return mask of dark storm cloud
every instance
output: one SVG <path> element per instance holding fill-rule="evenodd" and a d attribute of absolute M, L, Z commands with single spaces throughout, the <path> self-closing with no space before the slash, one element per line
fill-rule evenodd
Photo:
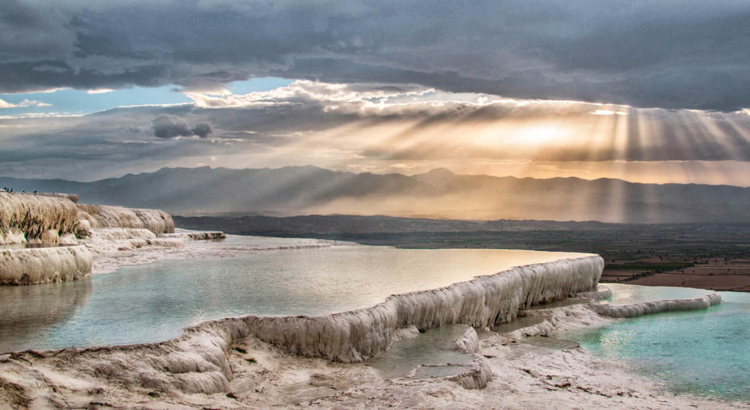
<path fill-rule="evenodd" d="M 201 138 L 205 138 L 213 134 L 213 129 L 210 123 L 198 123 L 194 128 L 193 126 L 192 133 L 195 135 Z"/>
<path fill-rule="evenodd" d="M 750 106 L 750 3 L 744 0 L 603 2 L 596 0 L 552 1 L 499 1 L 385 0 L 376 2 L 331 0 L 276 2 L 254 1 L 149 2 L 136 0 L 119 3 L 68 1 L 47 5 L 6 0 L 0 20 L 0 93 L 60 87 L 89 88 L 116 88 L 134 85 L 153 86 L 174 83 L 196 90 L 215 88 L 232 81 L 266 75 L 358 83 L 375 81 L 387 84 L 417 84 L 455 92 L 484 92 L 510 97 L 595 101 L 647 107 L 686 108 L 729 111 Z"/>
<path fill-rule="evenodd" d="M 181 136 L 190 136 L 194 134 L 185 120 L 177 116 L 169 115 L 162 115 L 152 120 L 154 135 L 159 138 L 173 138 Z"/>
<path fill-rule="evenodd" d="M 155 136 L 159 138 L 169 139 L 170 138 L 196 136 L 204 139 L 213 133 L 213 129 L 210 123 L 198 123 L 195 127 L 190 128 L 187 121 L 178 116 L 165 114 L 159 116 L 152 120 L 152 128 Z"/>
<path fill-rule="evenodd" d="M 101 68 L 75 67 L 63 61 L 55 60 L 36 60 L 5 63 L 0 62 L 0 92 L 13 93 L 40 91 L 64 87 L 83 89 L 110 88 L 120 88 L 134 86 L 153 87 L 169 83 L 167 66 L 147 65 L 132 65 L 122 69 L 108 71 Z"/>

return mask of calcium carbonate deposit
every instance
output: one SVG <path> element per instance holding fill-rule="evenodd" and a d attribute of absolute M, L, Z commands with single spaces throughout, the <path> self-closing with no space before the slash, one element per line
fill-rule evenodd
<path fill-rule="evenodd" d="M 0 249 L 0 285 L 19 285 L 38 284 L 81 279 L 89 275 L 93 262 L 91 254 L 85 246 L 79 245 L 59 246 L 12 249 Z"/>
<path fill-rule="evenodd" d="M 174 232 L 174 223 L 170 215 L 160 210 L 148 209 L 134 209 L 117 206 L 95 205 L 79 204 L 78 207 L 79 212 L 77 217 L 82 221 L 87 221 L 92 228 L 116 227 L 124 228 L 147 229 L 156 234 L 169 233 Z"/>
<path fill-rule="evenodd" d="M 0 285 L 28 285 L 82 279 L 91 273 L 93 262 L 92 256 L 86 246 L 77 246 L 80 239 L 90 238 L 92 228 L 104 227 L 141 229 L 152 234 L 150 238 L 131 238 L 139 240 L 129 243 L 130 247 L 139 248 L 149 246 L 155 247 L 178 248 L 182 246 L 183 241 L 176 238 L 155 238 L 156 234 L 175 232 L 171 216 L 159 210 L 137 209 L 109 206 L 77 204 L 79 196 L 70 194 L 45 193 L 33 194 L 0 192 Z M 62 248 L 31 246 L 36 244 L 51 245 L 68 245 Z M 28 245 L 19 247 L 10 245 Z"/>
<path fill-rule="evenodd" d="M 56 243 L 59 236 L 73 234 L 78 223 L 78 210 L 76 204 L 66 197 L 46 196 L 32 194 L 0 192 L 0 245 L 35 242 Z"/>

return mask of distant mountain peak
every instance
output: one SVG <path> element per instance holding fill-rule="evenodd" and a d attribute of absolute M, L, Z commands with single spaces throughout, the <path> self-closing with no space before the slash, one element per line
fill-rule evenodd
<path fill-rule="evenodd" d="M 443 167 L 439 168 L 436 168 L 431 170 L 426 173 L 420 175 L 435 177 L 451 177 L 457 175 L 448 169 Z"/>

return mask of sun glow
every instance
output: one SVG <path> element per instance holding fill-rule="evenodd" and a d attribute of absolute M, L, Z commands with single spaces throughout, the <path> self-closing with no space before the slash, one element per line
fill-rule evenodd
<path fill-rule="evenodd" d="M 535 126 L 519 130 L 518 135 L 520 142 L 524 142 L 530 144 L 539 144 L 551 141 L 558 140 L 563 134 L 562 130 L 552 126 Z"/>

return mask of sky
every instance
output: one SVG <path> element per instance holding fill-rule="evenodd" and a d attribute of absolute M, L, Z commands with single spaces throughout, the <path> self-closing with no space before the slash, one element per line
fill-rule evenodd
<path fill-rule="evenodd" d="M 614 3 L 588 0 L 554 1 L 451 1 L 429 0 L 329 1 L 123 0 L 103 2 L 82 1 L 0 0 L 0 175 L 31 178 L 60 178 L 87 181 L 157 170 L 165 166 L 250 168 L 313 165 L 341 171 L 415 174 L 443 167 L 458 173 L 545 178 L 573 176 L 590 179 L 607 177 L 639 182 L 750 185 L 750 9 L 748 1 L 634 1 Z"/>

